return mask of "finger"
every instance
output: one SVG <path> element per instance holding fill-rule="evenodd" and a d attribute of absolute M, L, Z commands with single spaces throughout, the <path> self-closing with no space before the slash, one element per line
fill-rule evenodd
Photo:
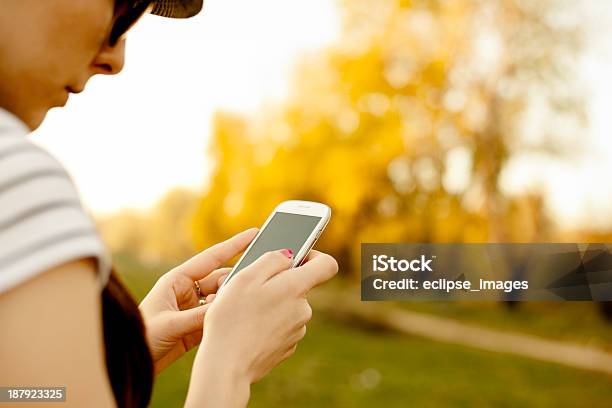
<path fill-rule="evenodd" d="M 191 333 L 197 330 L 202 330 L 204 321 L 204 317 L 209 307 L 208 303 L 191 309 L 175 312 L 171 312 L 173 315 L 171 319 L 172 328 L 181 336 Z"/>
<path fill-rule="evenodd" d="M 314 257 L 315 257 L 322 253 L 318 250 L 312 249 L 307 253 L 306 257 L 302 260 L 302 264 L 306 263 Z"/>
<path fill-rule="evenodd" d="M 308 326 L 304 325 L 299 330 L 297 334 L 297 337 L 298 341 L 301 341 L 305 336 L 307 332 L 307 327 Z"/>
<path fill-rule="evenodd" d="M 216 244 L 208 248 L 190 259 L 175 269 L 176 273 L 180 273 L 189 277 L 195 281 L 203 278 L 235 256 L 246 249 L 246 248 L 256 235 L 258 230 L 257 228 L 251 228 L 237 234 L 225 241 Z"/>
<path fill-rule="evenodd" d="M 304 265 L 304 264 L 320 254 L 322 252 L 313 249 L 312 248 L 302 260 L 298 266 L 300 266 Z"/>
<path fill-rule="evenodd" d="M 305 294 L 311 289 L 331 279 L 338 271 L 338 265 L 336 260 L 329 255 L 315 250 L 311 250 L 308 256 L 308 262 L 285 273 L 280 274 L 276 277 L 279 281 L 284 280 L 281 284 L 285 284 L 287 287 L 294 288 L 301 294 Z"/>
<path fill-rule="evenodd" d="M 206 295 L 217 292 L 220 283 L 231 270 L 229 266 L 224 268 L 220 268 L 212 272 L 204 278 L 198 281 L 200 288 L 200 292 L 202 295 Z"/>
<path fill-rule="evenodd" d="M 216 294 L 208 294 L 210 295 L 206 296 L 206 304 L 209 304 L 213 302 L 216 296 Z"/>
<path fill-rule="evenodd" d="M 220 287 L 227 277 L 232 268 L 228 268 L 227 267 L 228 271 L 220 276 L 217 282 L 217 287 Z"/>
<path fill-rule="evenodd" d="M 287 359 L 292 356 L 295 352 L 297 348 L 297 343 L 296 343 L 286 350 L 280 358 L 279 362 L 285 361 Z"/>
<path fill-rule="evenodd" d="M 291 267 L 293 260 L 292 254 L 288 253 L 286 249 L 280 249 L 282 250 L 267 251 L 251 264 L 239 272 L 239 275 L 254 276 L 259 280 L 263 282 L 269 279 L 275 275 Z"/>

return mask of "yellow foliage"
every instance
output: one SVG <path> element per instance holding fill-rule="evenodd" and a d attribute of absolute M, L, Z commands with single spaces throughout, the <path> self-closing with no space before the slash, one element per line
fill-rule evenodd
<path fill-rule="evenodd" d="M 216 116 L 210 154 L 216 165 L 209 187 L 200 201 L 193 224 L 197 247 L 204 247 L 247 227 L 259 225 L 280 200 L 303 199 L 325 202 L 333 208 L 332 220 L 318 247 L 339 257 L 341 270 L 357 273 L 360 242 L 400 241 L 443 242 L 502 240 L 540 240 L 552 231 L 542 206 L 521 204 L 523 199 L 508 196 L 499 188 L 500 173 L 516 149 L 521 147 L 517 124 L 529 103 L 528 92 L 534 84 L 550 92 L 551 104 L 555 99 L 552 90 L 559 86 L 554 77 L 563 62 L 574 32 L 561 33 L 557 27 L 547 25 L 548 2 L 531 5 L 503 0 L 480 1 L 424 1 L 356 0 L 342 2 L 345 13 L 342 39 L 328 50 L 306 56 L 296 71 L 290 99 L 278 107 L 263 111 L 259 119 L 249 120 L 223 112 Z M 448 176 L 461 172 L 463 183 L 450 184 Z M 559 114 L 575 114 L 576 109 Z"/>

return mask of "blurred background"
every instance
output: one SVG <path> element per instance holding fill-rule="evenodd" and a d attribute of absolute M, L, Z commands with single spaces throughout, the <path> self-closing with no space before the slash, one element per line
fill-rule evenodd
<path fill-rule="evenodd" d="M 559 0 L 332 0 L 288 1 L 206 0 L 203 14 L 186 21 L 168 21 L 148 15 L 129 33 L 126 68 L 119 76 L 93 78 L 84 94 L 73 96 L 65 110 L 54 110 L 33 138 L 68 166 L 113 253 L 118 270 L 136 297 L 140 300 L 160 275 L 197 252 L 248 227 L 259 226 L 278 202 L 288 199 L 318 200 L 333 207 L 333 219 L 316 247 L 335 256 L 341 265 L 338 279 L 312 292 L 314 319 L 295 356 L 253 387 L 252 407 L 487 406 L 609 406 L 612 399 L 612 369 L 587 363 L 594 352 L 602 362 L 612 360 L 612 312 L 610 304 L 586 302 L 526 303 L 358 302 L 360 242 L 612 242 L 612 120 L 612 8 L 606 0 L 573 1 Z M 152 407 L 181 406 L 188 384 L 193 352 L 157 377 Z M 532 347 L 533 353 L 498 348 L 500 336 L 511 335 L 519 350 Z M 467 341 L 462 334 L 477 328 L 481 341 Z M 545 351 L 561 344 L 567 346 L 558 359 Z"/>

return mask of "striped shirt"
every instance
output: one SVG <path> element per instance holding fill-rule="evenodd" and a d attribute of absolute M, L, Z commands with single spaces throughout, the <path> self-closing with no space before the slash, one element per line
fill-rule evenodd
<path fill-rule="evenodd" d="M 110 271 L 110 257 L 98 234 L 92 219 L 83 208 L 76 187 L 62 165 L 50 154 L 30 141 L 27 137 L 29 130 L 16 116 L 0 108 L 0 294 L 49 269 L 74 260 L 91 257 L 97 258 L 98 276 L 101 290 L 106 284 Z"/>

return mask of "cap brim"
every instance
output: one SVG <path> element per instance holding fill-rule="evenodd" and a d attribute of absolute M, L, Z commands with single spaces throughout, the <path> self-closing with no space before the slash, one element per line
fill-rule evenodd
<path fill-rule="evenodd" d="M 153 3 L 153 7 L 151 14 L 172 18 L 188 18 L 196 15 L 201 11 L 203 4 L 203 0 L 155 0 Z"/>

